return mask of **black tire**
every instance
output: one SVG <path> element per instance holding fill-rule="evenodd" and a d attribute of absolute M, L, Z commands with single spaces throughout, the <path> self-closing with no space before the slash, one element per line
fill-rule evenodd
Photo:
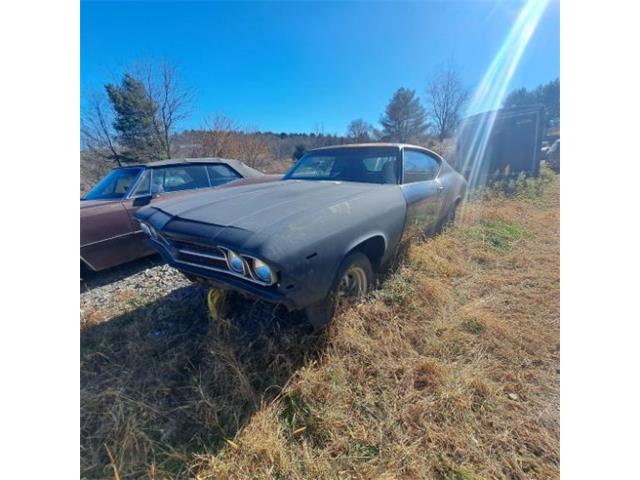
<path fill-rule="evenodd" d="M 457 209 L 461 201 L 456 200 L 445 215 L 441 220 L 439 224 L 437 229 L 437 233 L 441 233 L 445 229 L 453 225 L 455 221 L 455 217 Z"/>
<path fill-rule="evenodd" d="M 360 252 L 352 252 L 345 257 L 338 268 L 332 287 L 328 296 L 324 299 L 304 309 L 310 324 L 317 330 L 325 328 L 330 322 L 338 305 L 344 297 L 351 298 L 362 298 L 371 290 L 374 280 L 374 275 L 372 266 L 368 257 Z M 346 277 L 350 278 L 359 285 L 351 290 L 347 287 L 346 291 L 343 287 Z"/>

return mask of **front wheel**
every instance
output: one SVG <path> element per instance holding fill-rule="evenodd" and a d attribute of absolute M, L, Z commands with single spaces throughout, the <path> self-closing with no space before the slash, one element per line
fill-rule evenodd
<path fill-rule="evenodd" d="M 352 252 L 345 257 L 337 271 L 336 277 L 329 294 L 326 298 L 306 308 L 305 311 L 309 321 L 315 329 L 321 329 L 327 326 L 331 320 L 338 305 L 345 301 L 359 299 L 364 297 L 372 287 L 374 279 L 373 270 L 369 258 L 365 255 L 359 252 Z"/>

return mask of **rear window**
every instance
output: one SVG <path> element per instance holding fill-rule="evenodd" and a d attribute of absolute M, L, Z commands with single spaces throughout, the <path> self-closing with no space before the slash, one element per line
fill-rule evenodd
<path fill-rule="evenodd" d="M 207 167 L 212 187 L 222 185 L 231 181 L 241 178 L 239 174 L 232 169 L 226 165 L 221 164 L 209 165 Z"/>

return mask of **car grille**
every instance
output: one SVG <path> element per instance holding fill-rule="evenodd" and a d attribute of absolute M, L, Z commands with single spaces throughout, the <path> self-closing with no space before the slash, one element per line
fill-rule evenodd
<path fill-rule="evenodd" d="M 230 270 L 227 263 L 224 249 L 216 246 L 208 245 L 176 239 L 171 237 L 166 234 L 158 235 L 160 242 L 167 246 L 170 253 L 174 261 L 179 264 L 183 264 L 214 271 L 228 274 L 260 285 L 269 286 L 268 284 L 259 280 L 252 275 L 254 274 L 243 275 Z"/>
<path fill-rule="evenodd" d="M 217 247 L 211 246 L 205 246 L 195 243 L 179 241 L 170 241 L 174 249 L 176 260 L 213 268 L 224 270 L 228 270 L 226 259 L 223 251 Z"/>

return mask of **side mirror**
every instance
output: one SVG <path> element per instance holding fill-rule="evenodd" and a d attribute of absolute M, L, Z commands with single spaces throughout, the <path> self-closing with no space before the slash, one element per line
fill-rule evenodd
<path fill-rule="evenodd" d="M 137 197 L 133 200 L 133 206 L 136 207 L 141 207 L 149 204 L 154 197 L 153 195 L 149 194 Z"/>

